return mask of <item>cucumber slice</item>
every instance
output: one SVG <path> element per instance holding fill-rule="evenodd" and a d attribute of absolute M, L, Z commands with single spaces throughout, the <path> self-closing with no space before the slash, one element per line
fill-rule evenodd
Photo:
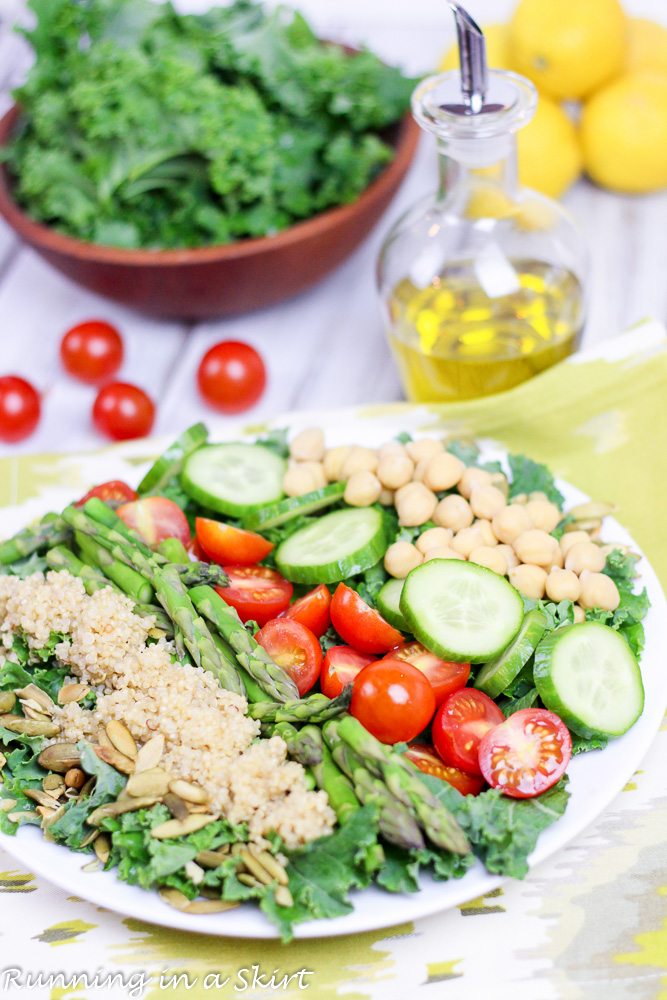
<path fill-rule="evenodd" d="M 518 592 L 504 578 L 484 567 L 460 560 L 432 559 L 411 571 L 405 581 L 400 601 L 400 609 L 407 622 L 409 630 L 428 649 L 444 659 L 462 662 L 484 662 L 499 655 L 510 643 L 518 632 L 524 617 L 523 602 Z"/>
<path fill-rule="evenodd" d="M 386 541 L 383 515 L 379 510 L 372 508 L 347 508 L 327 514 L 294 533 L 279 546 L 275 554 L 276 564 L 281 573 L 290 581 L 301 583 L 334 583 L 370 568 L 382 558 L 386 549 Z"/>
<path fill-rule="evenodd" d="M 536 608 L 526 614 L 518 634 L 510 645 L 496 658 L 486 663 L 475 679 L 474 686 L 481 690 L 493 699 L 498 698 L 514 680 L 531 657 L 543 636 L 547 625 L 547 619 L 544 613 Z"/>
<path fill-rule="evenodd" d="M 269 529 L 289 521 L 298 516 L 311 514 L 335 503 L 343 497 L 345 490 L 345 483 L 333 483 L 323 488 L 295 497 L 289 497 L 251 512 L 243 519 L 244 527 L 253 530 Z"/>
<path fill-rule="evenodd" d="M 207 427 L 202 423 L 197 423 L 189 428 L 175 441 L 168 448 L 155 462 L 147 472 L 138 486 L 137 491 L 140 495 L 157 492 L 164 488 L 168 482 L 180 473 L 188 456 L 206 444 L 208 435 Z"/>
<path fill-rule="evenodd" d="M 214 511 L 236 517 L 241 517 L 268 503 L 274 503 L 283 497 L 282 485 L 286 462 L 270 450 L 258 445 L 237 443 L 204 446 L 193 453 L 186 461 L 182 475 L 183 489 L 197 502 Z"/>
<path fill-rule="evenodd" d="M 641 675 L 637 661 L 629 646 L 618 632 L 601 623 L 590 621 L 559 628 L 544 638 L 536 650 L 534 673 L 536 687 L 546 707 L 560 716 L 573 732 L 588 739 L 597 736 L 613 737 L 622 735 L 637 721 L 643 709 L 644 693 Z"/>
<path fill-rule="evenodd" d="M 376 607 L 385 620 L 395 628 L 404 632 L 408 632 L 409 628 L 405 619 L 400 610 L 400 599 L 404 583 L 403 579 L 389 579 L 382 587 L 376 597 Z"/>

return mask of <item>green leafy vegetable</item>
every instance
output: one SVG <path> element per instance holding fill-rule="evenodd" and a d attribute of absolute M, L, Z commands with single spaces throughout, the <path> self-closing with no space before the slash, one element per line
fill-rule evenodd
<path fill-rule="evenodd" d="M 641 655 L 645 642 L 645 631 L 642 622 L 651 607 L 646 588 L 637 594 L 633 590 L 636 557 L 624 554 L 619 550 L 614 550 L 608 555 L 604 571 L 616 583 L 621 601 L 614 612 L 591 609 L 586 611 L 586 618 L 604 623 L 619 631 L 637 657 Z"/>
<path fill-rule="evenodd" d="M 572 734 L 572 755 L 575 756 L 582 753 L 605 748 L 608 744 L 608 738 L 600 736 L 587 739 L 576 734 Z"/>
<path fill-rule="evenodd" d="M 521 494 L 541 491 L 562 510 L 564 502 L 564 497 L 556 487 L 554 478 L 547 466 L 536 462 L 524 455 L 518 454 L 511 454 L 508 459 L 511 475 L 509 494 L 510 498 Z"/>

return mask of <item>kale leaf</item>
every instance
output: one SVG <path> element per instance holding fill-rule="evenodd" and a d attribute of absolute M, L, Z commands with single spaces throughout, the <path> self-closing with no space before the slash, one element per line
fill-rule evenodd
<path fill-rule="evenodd" d="M 508 459 L 511 475 L 509 493 L 510 498 L 522 494 L 527 494 L 533 492 L 542 492 L 562 510 L 564 502 L 564 497 L 556 487 L 554 477 L 546 465 L 538 463 L 524 455 L 518 454 L 510 454 Z"/>

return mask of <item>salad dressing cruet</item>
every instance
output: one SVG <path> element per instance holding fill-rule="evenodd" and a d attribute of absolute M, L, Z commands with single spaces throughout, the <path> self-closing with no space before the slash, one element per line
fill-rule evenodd
<path fill-rule="evenodd" d="M 440 181 L 437 193 L 419 202 L 398 221 L 383 244 L 378 267 L 378 278 L 390 344 L 396 358 L 407 396 L 414 401 L 444 401 L 470 398 L 506 390 L 561 360 L 576 349 L 585 316 L 587 255 L 583 240 L 569 215 L 556 202 L 518 185 L 515 132 L 529 122 L 536 108 L 537 94 L 531 82 L 509 71 L 487 70 L 484 37 L 478 26 L 458 3 L 450 2 L 456 18 L 462 69 L 426 78 L 414 91 L 412 105 L 417 124 L 436 137 L 440 159 Z"/>

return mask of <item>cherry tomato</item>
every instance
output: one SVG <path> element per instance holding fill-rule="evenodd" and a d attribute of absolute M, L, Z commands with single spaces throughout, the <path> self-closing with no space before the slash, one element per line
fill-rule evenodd
<path fill-rule="evenodd" d="M 28 437 L 35 429 L 39 421 L 41 410 L 41 402 L 39 394 L 29 382 L 17 376 L 8 375 L 0 377 L 0 440 L 9 443 L 16 443 Z"/>
<path fill-rule="evenodd" d="M 193 536 L 186 547 L 189 553 L 198 561 L 208 561 L 208 557 L 197 540 L 196 536 Z"/>
<path fill-rule="evenodd" d="M 278 616 L 289 604 L 293 591 L 292 585 L 273 569 L 261 566 L 246 567 L 224 565 L 224 569 L 229 579 L 229 586 L 215 588 L 225 601 L 235 608 L 244 622 L 254 620 L 261 626 L 265 625 L 269 620 Z"/>
<path fill-rule="evenodd" d="M 358 593 L 343 583 L 340 583 L 333 596 L 330 610 L 333 627 L 346 642 L 361 652 L 370 653 L 380 653 L 385 652 L 401 643 L 403 639 L 402 634 L 384 620 L 381 615 L 363 600 Z"/>
<path fill-rule="evenodd" d="M 91 320 L 76 325 L 67 331 L 61 342 L 60 349 L 62 363 L 68 373 L 86 383 L 96 384 L 114 376 L 122 364 L 124 350 L 122 338 L 115 327 L 105 321 Z"/>
<path fill-rule="evenodd" d="M 244 411 L 254 405 L 263 393 L 266 383 L 266 370 L 263 360 L 256 350 L 247 344 L 235 341 L 223 341 L 210 348 L 201 360 L 197 374 L 198 385 L 202 396 L 209 405 L 225 413 L 236 413 Z"/>
<path fill-rule="evenodd" d="M 429 724 L 435 710 L 435 698 L 432 687 L 422 672 L 411 665 L 399 660 L 384 659 L 371 664 L 360 671 L 354 682 L 350 712 L 378 739 L 385 743 L 393 743 L 412 740 Z"/>
<path fill-rule="evenodd" d="M 282 616 L 299 622 L 307 627 L 319 638 L 327 631 L 331 621 L 330 616 L 331 594 L 326 585 L 322 584 L 298 599 L 283 612 Z"/>
<path fill-rule="evenodd" d="M 447 782 L 464 795 L 478 795 L 485 783 L 483 779 L 466 773 L 458 768 L 444 764 L 437 755 L 433 747 L 413 742 L 407 749 L 405 756 L 424 773 L 428 774 Z"/>
<path fill-rule="evenodd" d="M 212 519 L 198 517 L 195 522 L 196 538 L 209 559 L 220 564 L 229 563 L 236 565 L 253 565 L 265 558 L 274 547 L 272 543 L 256 533 L 238 528 Z"/>
<path fill-rule="evenodd" d="M 514 798 L 526 798 L 539 795 L 557 782 L 565 771 L 571 758 L 572 744 L 569 730 L 557 715 L 544 709 L 529 708 L 515 712 L 500 724 L 485 734 L 479 746 L 479 760 L 482 773 L 491 786 Z"/>
<path fill-rule="evenodd" d="M 371 663 L 376 662 L 373 656 L 360 653 L 348 646 L 341 645 L 330 647 L 325 654 L 320 677 L 320 683 L 322 691 L 328 698 L 334 698 L 339 695 L 347 684 L 353 683 L 360 671 Z"/>
<path fill-rule="evenodd" d="M 139 387 L 126 383 L 119 382 L 106 385 L 98 393 L 93 406 L 93 422 L 100 433 L 114 440 L 125 440 L 148 435 L 153 425 L 155 414 L 155 407 L 149 396 Z"/>
<path fill-rule="evenodd" d="M 402 660 L 411 664 L 423 672 L 432 685 L 436 699 L 436 705 L 440 705 L 449 694 L 465 686 L 469 678 L 470 672 L 470 664 L 442 660 L 418 642 L 414 641 L 400 645 L 388 654 L 389 658 Z"/>
<path fill-rule="evenodd" d="M 190 541 L 190 528 L 184 513 L 176 503 L 164 497 L 155 496 L 143 498 L 120 506 L 116 512 L 126 525 L 135 531 L 147 545 L 154 547 L 167 538 L 178 538 L 186 547 Z"/>
<path fill-rule="evenodd" d="M 297 685 L 300 697 L 312 688 L 318 679 L 322 660 L 322 652 L 318 639 L 308 628 L 296 621 L 285 619 L 273 619 L 263 626 L 255 637 L 257 641 L 278 665 L 284 668 Z"/>
<path fill-rule="evenodd" d="M 138 494 L 126 483 L 119 480 L 112 480 L 95 486 L 91 489 L 79 500 L 75 504 L 76 507 L 81 507 L 89 500 L 93 498 L 97 498 L 107 503 L 113 504 L 120 503 L 125 503 L 138 499 Z"/>
<path fill-rule="evenodd" d="M 445 764 L 459 768 L 473 775 L 481 775 L 478 752 L 481 741 L 488 731 L 504 721 L 504 717 L 500 709 L 486 694 L 473 688 L 462 688 L 450 694 L 437 711 L 432 728 L 432 738 L 438 753 Z"/>

